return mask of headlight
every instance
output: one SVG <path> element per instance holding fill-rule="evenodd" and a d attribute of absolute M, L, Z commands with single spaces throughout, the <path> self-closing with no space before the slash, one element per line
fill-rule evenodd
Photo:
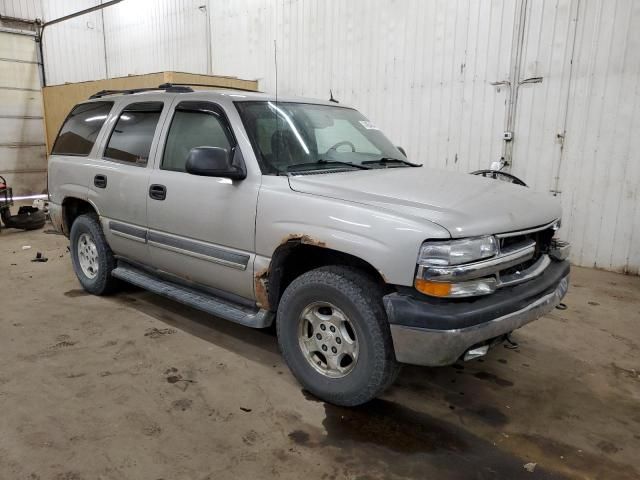
<path fill-rule="evenodd" d="M 418 260 L 418 264 L 426 266 L 446 266 L 463 264 L 495 256 L 498 252 L 498 245 L 495 237 L 491 236 L 448 241 L 426 242 L 421 246 Z"/>
<path fill-rule="evenodd" d="M 439 281 L 433 281 L 423 277 L 423 271 L 431 269 L 441 269 L 466 264 L 493 257 L 498 254 L 498 243 L 494 235 L 481 237 L 446 241 L 424 242 L 420 249 L 418 261 L 418 275 L 415 280 L 415 288 L 422 293 L 430 296 L 456 298 L 486 295 L 494 292 L 497 287 L 497 281 L 493 276 L 466 281 L 453 282 Z"/>

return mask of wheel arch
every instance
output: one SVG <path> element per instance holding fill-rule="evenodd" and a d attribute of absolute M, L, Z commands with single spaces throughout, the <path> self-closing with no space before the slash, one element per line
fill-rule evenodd
<path fill-rule="evenodd" d="M 299 276 L 309 271 L 320 267 L 332 265 L 344 265 L 351 266 L 363 271 L 385 290 L 391 289 L 382 273 L 368 262 L 354 255 L 328 247 L 322 242 L 318 242 L 307 236 L 303 235 L 298 237 L 288 239 L 277 247 L 267 268 L 255 273 L 254 277 L 255 293 L 258 305 L 268 310 L 276 311 L 283 292 L 292 281 Z"/>
<path fill-rule="evenodd" d="M 76 218 L 82 214 L 93 213 L 99 216 L 98 208 L 89 200 L 83 199 L 76 197 L 69 196 L 64 198 L 62 204 L 63 233 L 68 237 L 70 235 L 71 227 Z"/>

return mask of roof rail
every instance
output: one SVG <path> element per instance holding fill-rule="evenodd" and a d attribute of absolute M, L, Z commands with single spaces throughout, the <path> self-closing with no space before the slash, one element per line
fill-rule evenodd
<path fill-rule="evenodd" d="M 214 85 L 199 83 L 172 83 L 163 85 L 171 85 L 175 88 L 184 87 L 204 87 L 220 89 L 228 89 L 242 91 L 252 92 L 257 93 L 261 93 L 256 90 L 251 89 L 232 86 L 226 86 Z"/>
<path fill-rule="evenodd" d="M 193 89 L 187 86 L 180 84 L 165 83 L 155 87 L 151 87 L 117 90 L 101 90 L 90 96 L 89 99 L 101 98 L 101 97 L 110 95 L 119 94 L 126 95 L 149 91 L 162 90 L 172 93 L 184 93 L 193 92 Z"/>

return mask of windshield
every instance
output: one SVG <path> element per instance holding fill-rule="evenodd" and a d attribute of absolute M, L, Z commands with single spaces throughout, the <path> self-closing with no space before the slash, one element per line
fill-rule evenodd
<path fill-rule="evenodd" d="M 313 104 L 282 102 L 251 101 L 235 103 L 239 112 L 260 163 L 263 173 L 275 174 L 316 170 L 355 170 L 367 168 L 383 168 L 408 165 L 405 156 L 384 136 L 380 130 L 357 111 L 350 108 Z"/>

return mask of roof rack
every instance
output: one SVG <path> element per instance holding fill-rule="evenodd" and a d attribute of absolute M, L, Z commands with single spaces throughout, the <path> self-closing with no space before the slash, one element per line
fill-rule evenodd
<path fill-rule="evenodd" d="M 232 86 L 226 86 L 214 85 L 198 83 L 171 83 L 172 86 L 176 87 L 204 87 L 220 89 L 227 89 L 257 93 L 262 93 L 255 90 L 244 88 Z"/>
<path fill-rule="evenodd" d="M 184 93 L 193 92 L 194 90 L 188 86 L 181 84 L 164 83 L 156 87 L 150 87 L 119 90 L 101 90 L 90 96 L 89 99 L 99 98 L 110 95 L 119 94 L 126 95 L 149 91 L 163 90 L 170 93 Z"/>

